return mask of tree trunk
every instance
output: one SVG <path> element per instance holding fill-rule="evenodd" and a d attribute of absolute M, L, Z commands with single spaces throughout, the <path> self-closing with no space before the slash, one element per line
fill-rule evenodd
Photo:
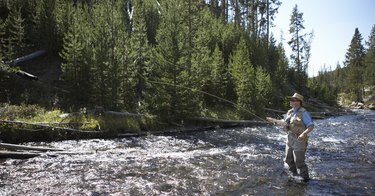
<path fill-rule="evenodd" d="M 48 151 L 63 151 L 59 149 L 49 148 L 37 147 L 33 147 L 21 145 L 12 144 L 4 143 L 0 143 L 0 148 L 3 148 L 11 150 L 29 150 L 45 152 Z"/>

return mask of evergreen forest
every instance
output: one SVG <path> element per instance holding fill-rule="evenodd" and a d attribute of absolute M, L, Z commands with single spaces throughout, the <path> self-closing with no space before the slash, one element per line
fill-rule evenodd
<path fill-rule="evenodd" d="M 289 107 L 286 97 L 296 92 L 305 95 L 306 99 L 313 98 L 335 105 L 340 95 L 344 93 L 347 100 L 361 102 L 366 98 L 367 93 L 374 94 L 375 78 L 375 25 L 369 37 L 365 41 L 358 29 L 353 29 L 354 34 L 347 51 L 345 62 L 338 63 L 336 70 L 327 69 L 320 71 L 318 76 L 309 79 L 307 71 L 311 54 L 310 50 L 314 35 L 305 29 L 303 22 L 303 12 L 296 6 L 290 14 L 290 33 L 292 38 L 285 45 L 277 42 L 270 31 L 282 1 L 278 0 L 102 0 L 0 0 L 0 103 L 15 104 L 34 104 L 49 108 L 60 108 L 66 111 L 77 111 L 83 108 L 101 107 L 107 110 L 156 115 L 164 119 L 204 116 L 221 117 L 230 114 L 232 118 L 249 119 L 265 115 L 265 108 L 272 108 L 284 110 Z M 36 52 L 44 53 L 39 57 L 28 61 L 18 62 L 17 58 Z M 288 57 L 285 51 L 288 46 L 292 52 Z"/>

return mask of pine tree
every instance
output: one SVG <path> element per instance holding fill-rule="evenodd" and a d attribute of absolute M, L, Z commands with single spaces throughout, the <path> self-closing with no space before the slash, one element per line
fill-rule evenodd
<path fill-rule="evenodd" d="M 61 58 L 65 61 L 61 65 L 62 73 L 62 77 L 65 82 L 69 91 L 66 102 L 71 105 L 79 107 L 88 106 L 85 104 L 88 104 L 91 91 L 90 78 L 90 68 L 85 59 L 86 59 L 84 51 L 87 46 L 85 43 L 85 39 L 87 36 L 88 31 L 84 29 L 87 25 L 86 20 L 82 8 L 74 7 L 73 4 L 67 4 L 65 7 L 66 13 L 66 17 L 69 21 L 69 25 L 67 31 L 64 36 L 63 41 L 63 48 L 60 53 Z"/>
<path fill-rule="evenodd" d="M 178 76 L 182 69 L 182 65 L 178 63 L 181 56 L 179 45 L 179 35 L 181 30 L 179 24 L 179 17 L 177 17 L 178 9 L 178 4 L 175 4 L 170 1 L 164 1 L 162 5 L 163 14 L 161 20 L 160 26 L 156 36 L 157 45 L 153 54 L 153 58 L 155 59 L 151 75 L 151 80 L 163 83 L 159 85 L 154 85 L 157 91 L 154 97 L 153 107 L 148 109 L 154 113 L 161 114 L 162 117 L 173 116 L 177 111 L 177 103 L 179 100 L 177 95 L 178 89 L 177 85 L 181 85 L 181 81 L 178 81 Z"/>
<path fill-rule="evenodd" d="M 92 13 L 90 21 L 92 32 L 92 42 L 89 44 L 93 51 L 91 60 L 93 64 L 92 71 L 93 81 L 92 79 L 93 87 L 93 102 L 106 108 L 115 110 L 120 109 L 123 102 L 120 97 L 123 79 L 122 74 L 123 74 L 124 64 L 119 64 L 127 62 L 122 55 L 127 55 L 120 53 L 126 51 L 125 46 L 126 48 L 127 38 L 126 33 L 127 28 L 124 23 L 123 16 L 120 11 L 121 9 L 121 2 L 113 0 L 111 1 L 104 1 L 95 5 L 91 11 Z"/>
<path fill-rule="evenodd" d="M 2 62 L 5 56 L 5 51 L 4 44 L 6 39 L 5 38 L 5 23 L 0 17 L 0 62 Z"/>
<path fill-rule="evenodd" d="M 37 19 L 38 23 L 38 37 L 37 39 L 40 47 L 44 48 L 48 50 L 57 50 L 61 48 L 61 46 L 62 42 L 59 42 L 59 38 L 61 38 L 57 33 L 57 23 L 55 15 L 55 11 L 56 3 L 59 0 L 41 0 L 39 4 L 38 3 L 39 8 L 37 9 L 41 10 L 38 13 Z"/>
<path fill-rule="evenodd" d="M 288 68 L 289 62 L 286 53 L 282 44 L 281 42 L 277 47 L 277 54 L 278 54 L 276 67 L 274 75 L 271 75 L 271 78 L 273 82 L 273 86 L 275 90 L 275 94 L 283 94 L 283 92 L 288 92 L 289 89 L 285 88 L 287 87 L 287 80 Z"/>
<path fill-rule="evenodd" d="M 374 86 L 375 84 L 375 25 L 374 25 L 371 30 L 368 40 L 366 43 L 366 44 L 368 47 L 365 59 L 366 68 L 365 75 L 365 84 L 372 86 Z"/>
<path fill-rule="evenodd" d="M 362 36 L 359 31 L 358 28 L 356 28 L 348 50 L 345 56 L 345 65 L 348 70 L 347 74 L 348 73 L 346 81 L 346 85 L 348 92 L 353 94 L 356 101 L 359 102 L 363 100 L 364 88 L 364 81 L 363 77 L 364 73 L 364 61 L 365 49 L 363 45 L 362 44 Z"/>
<path fill-rule="evenodd" d="M 210 88 L 210 92 L 215 95 L 225 99 L 228 99 L 227 95 L 229 86 L 230 79 L 229 72 L 227 64 L 224 63 L 223 55 L 218 46 L 217 46 L 211 56 L 212 60 L 211 62 L 212 68 L 212 74 L 211 72 L 212 82 Z M 224 102 L 220 100 L 216 100 L 213 102 L 223 106 Z"/>
<path fill-rule="evenodd" d="M 301 92 L 307 84 L 307 72 L 310 55 L 310 48 L 312 35 L 314 33 L 306 34 L 302 31 L 306 28 L 304 26 L 303 13 L 298 10 L 298 6 L 296 4 L 291 15 L 290 23 L 290 27 L 289 31 L 292 35 L 291 39 L 288 43 L 291 47 L 292 51 L 291 58 L 291 62 L 295 71 L 295 77 L 297 86 L 297 90 Z"/>
<path fill-rule="evenodd" d="M 203 91 L 209 93 L 213 93 L 210 88 L 212 85 L 213 80 L 212 75 L 213 68 L 212 61 L 210 57 L 211 53 L 210 49 L 206 46 L 202 45 L 195 47 L 196 51 L 192 55 L 192 66 L 190 72 L 190 80 L 192 81 L 190 85 L 192 86 L 198 90 Z M 203 102 L 203 104 L 211 105 L 212 97 L 198 93 L 199 94 L 193 95 L 196 99 L 197 98 Z"/>
<path fill-rule="evenodd" d="M 250 57 L 249 55 L 252 64 L 257 67 L 258 66 L 268 68 L 269 65 L 267 55 L 267 51 L 268 47 L 267 45 L 267 41 L 265 37 L 257 37 L 253 35 L 251 36 L 250 37 L 249 43 Z"/>
<path fill-rule="evenodd" d="M 247 25 L 242 25 L 247 27 L 248 32 L 252 32 L 249 35 L 264 39 L 267 45 L 270 37 L 270 32 L 269 30 L 273 23 L 274 18 L 276 14 L 281 3 L 279 0 L 247 0 L 245 1 L 238 1 L 242 4 L 242 9 L 245 16 L 241 16 L 241 18 L 244 18 L 242 23 Z"/>
<path fill-rule="evenodd" d="M 236 50 L 231 59 L 230 64 L 230 74 L 234 81 L 235 86 L 235 90 L 237 97 L 237 103 L 240 108 L 240 114 L 242 118 L 249 118 L 253 117 L 248 111 L 254 112 L 254 106 L 256 102 L 256 80 L 255 71 L 253 66 L 250 61 L 248 48 L 243 37 L 238 45 Z"/>
<path fill-rule="evenodd" d="M 344 92 L 345 79 L 346 77 L 344 73 L 344 69 L 341 66 L 339 62 L 337 62 L 336 71 L 335 69 L 334 77 L 335 85 L 337 89 L 338 92 Z"/>
<path fill-rule="evenodd" d="M 240 40 L 242 35 L 242 31 L 237 29 L 236 28 L 233 24 L 227 24 L 227 25 L 223 27 L 224 28 L 219 30 L 221 30 L 221 34 L 219 43 L 219 47 L 221 44 L 221 50 L 223 54 L 224 60 L 225 63 L 228 64 L 230 60 L 229 60 L 233 52 L 235 51 L 238 44 Z"/>
<path fill-rule="evenodd" d="M 25 28 L 24 19 L 22 18 L 21 11 L 21 7 L 13 7 L 10 11 L 4 26 L 5 30 L 5 38 L 3 41 L 4 53 L 7 60 L 12 60 L 17 57 L 23 54 L 24 49 L 26 48 L 25 37 Z"/>
<path fill-rule="evenodd" d="M 129 74 L 123 79 L 126 80 L 124 87 L 124 90 L 129 92 L 122 96 L 129 98 L 133 97 L 133 100 L 129 102 L 133 105 L 127 105 L 128 109 L 133 107 L 134 110 L 139 110 L 133 106 L 137 106 L 142 106 L 140 109 L 144 111 L 150 106 L 144 104 L 147 104 L 146 85 L 147 76 L 149 69 L 151 50 L 149 44 L 149 42 L 153 43 L 155 38 L 152 34 L 148 37 L 147 15 L 152 15 L 150 10 L 154 7 L 146 2 L 141 1 L 133 3 L 133 13 L 132 23 L 131 42 L 131 52 L 129 56 L 131 64 L 126 68 L 128 73 L 132 73 L 132 75 Z"/>
<path fill-rule="evenodd" d="M 267 58 L 267 62 L 268 62 L 263 68 L 269 73 L 271 77 L 274 76 L 275 73 L 277 68 L 277 63 L 279 56 L 277 48 L 276 41 L 271 34 L 271 37 L 270 37 L 267 49 L 267 54 L 266 52 Z"/>
<path fill-rule="evenodd" d="M 258 115 L 264 115 L 264 108 L 269 105 L 272 105 L 272 101 L 273 101 L 272 97 L 273 91 L 272 86 L 272 82 L 269 75 L 268 75 L 266 71 L 259 67 L 256 70 L 256 103 L 258 103 L 254 105 L 256 111 Z"/>
<path fill-rule="evenodd" d="M 213 28 L 216 24 L 216 20 L 214 16 L 210 10 L 206 7 L 201 9 L 197 12 L 196 17 L 189 18 L 193 21 L 195 32 L 190 31 L 192 41 L 193 42 L 189 44 L 195 47 L 191 51 L 191 71 L 190 75 L 191 79 L 191 85 L 198 90 L 213 94 L 215 94 L 217 89 L 214 89 L 213 85 L 214 81 L 214 72 L 217 71 L 217 67 L 219 62 L 213 62 L 220 59 L 218 56 L 213 57 L 213 52 L 215 49 L 216 40 L 215 39 L 218 30 Z M 196 93 L 195 97 L 200 100 L 203 107 L 209 106 L 214 106 L 214 104 L 218 100 L 206 94 Z M 217 55 L 221 51 L 216 51 L 215 55 Z"/>
<path fill-rule="evenodd" d="M 192 37 L 192 29 L 189 28 L 189 24 L 193 19 L 190 17 L 184 17 L 189 15 L 190 12 L 194 12 L 193 7 L 189 8 L 189 3 L 181 0 L 177 1 L 168 0 L 170 1 L 163 1 L 161 8 L 163 12 L 156 39 L 158 44 L 153 53 L 153 58 L 155 61 L 152 66 L 152 70 L 151 75 L 153 79 L 159 82 L 156 95 L 153 102 L 154 108 L 149 108 L 155 112 L 153 113 L 159 113 L 165 117 L 185 117 L 200 111 L 196 107 L 198 107 L 197 98 L 192 90 L 196 81 L 192 77 L 192 58 L 193 56 L 191 39 Z"/>
<path fill-rule="evenodd" d="M 28 1 L 29 14 L 29 18 L 27 18 L 27 22 L 28 26 L 27 30 L 28 34 L 28 38 L 30 41 L 32 46 L 40 48 L 43 48 L 41 39 L 42 35 L 41 30 L 41 15 L 43 8 L 44 3 L 42 2 L 45 0 L 35 0 L 31 1 Z"/>

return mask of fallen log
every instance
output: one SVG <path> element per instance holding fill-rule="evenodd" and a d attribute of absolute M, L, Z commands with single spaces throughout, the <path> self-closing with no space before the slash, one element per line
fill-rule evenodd
<path fill-rule="evenodd" d="M 17 58 L 17 59 L 6 62 L 5 63 L 13 66 L 19 63 L 30 60 L 43 55 L 48 51 L 45 50 L 39 50 L 37 51 L 25 56 Z"/>
<path fill-rule="evenodd" d="M 16 72 L 16 75 L 22 78 L 32 81 L 38 81 L 39 79 L 38 77 L 34 75 L 24 71 L 20 70 Z"/>
<path fill-rule="evenodd" d="M 140 117 L 144 115 L 135 113 L 123 112 L 109 111 L 105 111 L 104 114 L 108 115 L 119 116 L 123 116 L 136 117 Z"/>
<path fill-rule="evenodd" d="M 64 150 L 52 148 L 36 147 L 34 147 L 22 145 L 11 144 L 5 143 L 0 143 L 0 148 L 2 148 L 10 150 L 26 150 L 39 151 L 43 152 L 52 151 L 62 151 Z"/>
<path fill-rule="evenodd" d="M 38 153 L 21 152 L 14 152 L 4 151 L 0 151 L 0 159 L 12 158 L 15 159 L 26 159 L 36 157 L 42 155 Z"/>
<path fill-rule="evenodd" d="M 44 128 L 64 130 L 68 132 L 85 133 L 98 133 L 98 131 L 86 131 L 70 128 L 61 127 L 57 126 L 53 126 L 42 123 L 30 123 L 26 122 L 16 121 L 0 120 L 1 123 L 16 124 L 24 125 L 28 125 L 40 127 Z"/>
<path fill-rule="evenodd" d="M 218 126 L 222 128 L 227 128 L 239 126 L 253 126 L 267 124 L 269 123 L 265 120 L 264 121 L 250 120 L 232 120 L 220 119 L 204 117 L 196 117 L 194 118 L 189 119 L 189 121 L 202 122 L 203 124 L 214 125 Z"/>

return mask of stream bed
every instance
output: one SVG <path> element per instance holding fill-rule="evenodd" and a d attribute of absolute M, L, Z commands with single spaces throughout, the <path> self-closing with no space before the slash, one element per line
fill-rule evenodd
<path fill-rule="evenodd" d="M 96 139 L 90 140 L 74 140 L 48 143 L 26 143 L 30 145 L 64 149 L 65 151 L 57 154 L 53 152 L 47 153 L 41 156 L 25 160 L 8 159 L 0 160 L 0 195 L 90 195 L 94 196 L 105 195 L 375 195 L 375 112 L 358 110 L 355 114 L 329 118 L 315 121 L 315 129 L 310 135 L 306 161 L 310 171 L 311 182 L 305 183 L 300 183 L 289 180 L 287 170 L 283 162 L 286 135 L 281 129 L 271 126 L 263 126 L 229 129 L 218 129 L 210 131 L 177 134 L 166 136 L 150 136 L 107 140 Z"/>

